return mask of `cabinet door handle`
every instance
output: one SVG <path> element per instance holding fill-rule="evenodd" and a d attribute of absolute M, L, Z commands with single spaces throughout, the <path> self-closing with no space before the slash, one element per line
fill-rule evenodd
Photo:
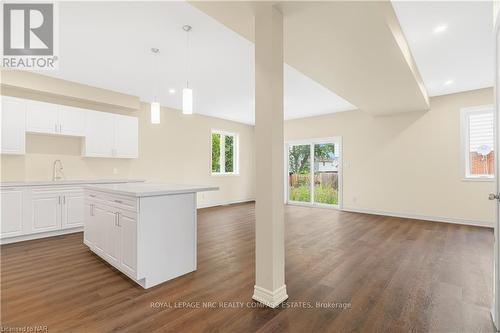
<path fill-rule="evenodd" d="M 122 204 L 124 202 L 121 200 L 114 200 L 114 202 Z"/>
<path fill-rule="evenodd" d="M 59 132 L 62 133 L 62 124 L 60 124 L 59 127 Z"/>
<path fill-rule="evenodd" d="M 96 195 L 91 194 L 88 196 L 92 197 L 96 197 Z"/>
<path fill-rule="evenodd" d="M 58 204 L 61 205 L 61 196 L 59 196 L 58 199 Z"/>
<path fill-rule="evenodd" d="M 93 212 L 94 205 L 92 204 L 90 204 L 90 216 L 94 216 L 94 210 Z"/>
<path fill-rule="evenodd" d="M 120 228 L 121 227 L 120 222 L 120 213 L 119 212 L 115 213 L 117 214 L 117 224 Z"/>
<path fill-rule="evenodd" d="M 64 206 L 66 204 L 66 200 L 64 195 L 63 197 L 63 202 Z"/>

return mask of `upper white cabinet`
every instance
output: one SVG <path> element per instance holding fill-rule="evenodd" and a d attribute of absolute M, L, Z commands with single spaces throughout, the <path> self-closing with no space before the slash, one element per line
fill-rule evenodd
<path fill-rule="evenodd" d="M 26 110 L 24 101 L 20 99 L 2 96 L 1 123 L 1 154 L 25 154 L 25 123 L 26 125 L 25 116 Z"/>
<path fill-rule="evenodd" d="M 120 115 L 102 112 L 88 111 L 86 119 L 86 136 L 84 148 L 84 156 L 91 157 L 106 157 L 129 158 L 138 158 L 138 119 L 134 117 Z"/>
<path fill-rule="evenodd" d="M 31 101 L 27 101 L 27 112 L 26 131 L 35 133 L 56 134 L 78 136 L 84 136 L 85 132 L 85 110 L 78 108 L 29 100 Z"/>
<path fill-rule="evenodd" d="M 114 130 L 115 140 L 115 156 L 123 158 L 138 158 L 138 119 L 134 117 L 125 116 L 119 115 L 115 115 L 115 125 Z"/>
<path fill-rule="evenodd" d="M 59 114 L 58 114 L 60 134 L 64 135 L 81 136 L 85 136 L 85 121 L 87 110 L 82 109 L 74 107 L 59 105 Z"/>
<path fill-rule="evenodd" d="M 86 119 L 86 132 L 83 155 L 89 157 L 114 157 L 114 114 L 94 111 L 88 111 Z"/>
<path fill-rule="evenodd" d="M 82 155 L 86 157 L 129 158 L 138 158 L 138 118 L 110 113 L 94 111 L 73 107 L 18 98 L 2 96 L 1 125 L 1 154 L 25 154 L 25 132 L 84 137 Z"/>
<path fill-rule="evenodd" d="M 26 103 L 27 112 L 26 119 L 26 131 L 35 133 L 58 134 L 59 132 L 58 110 L 57 105 L 53 104 L 30 100 L 27 100 Z"/>

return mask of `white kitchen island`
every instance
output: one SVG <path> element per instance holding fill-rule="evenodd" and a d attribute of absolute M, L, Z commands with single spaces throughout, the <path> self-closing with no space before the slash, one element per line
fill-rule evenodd
<path fill-rule="evenodd" d="M 84 242 L 91 250 L 144 288 L 149 288 L 179 276 L 196 270 L 197 260 L 196 192 L 217 190 L 218 187 L 153 183 L 128 183 L 117 184 L 89 185 L 85 187 L 85 207 Z"/>

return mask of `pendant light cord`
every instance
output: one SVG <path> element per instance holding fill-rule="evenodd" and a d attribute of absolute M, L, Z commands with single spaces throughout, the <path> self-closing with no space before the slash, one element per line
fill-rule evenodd
<path fill-rule="evenodd" d="M 159 64 L 159 51 L 155 54 L 156 56 L 155 62 L 156 70 L 157 80 L 156 91 L 155 98 L 155 102 L 157 102 L 158 95 L 160 90 L 160 81 Z"/>
<path fill-rule="evenodd" d="M 187 35 L 186 40 L 186 51 L 187 49 L 186 56 L 186 87 L 189 88 L 189 64 L 190 46 L 190 30 L 185 31 Z"/>

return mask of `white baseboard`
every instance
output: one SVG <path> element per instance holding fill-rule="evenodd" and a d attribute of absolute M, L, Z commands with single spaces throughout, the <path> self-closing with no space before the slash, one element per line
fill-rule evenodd
<path fill-rule="evenodd" d="M 493 228 L 494 226 L 493 222 L 476 220 L 471 220 L 459 218 L 420 215 L 416 214 L 398 213 L 357 208 L 343 207 L 342 209 L 343 211 L 360 213 L 396 217 L 411 219 L 422 220 L 436 222 L 440 222 L 456 224 L 475 226 Z"/>
<path fill-rule="evenodd" d="M 68 229 L 59 230 L 47 232 L 46 232 L 24 235 L 13 237 L 5 238 L 0 240 L 0 245 L 8 244 L 18 242 L 43 238 L 56 236 L 68 234 L 73 233 L 82 232 L 83 230 L 83 226 L 82 226 L 80 227 L 79 227 Z"/>
<path fill-rule="evenodd" d="M 273 291 L 270 291 L 264 288 L 254 285 L 254 294 L 251 298 L 271 308 L 275 308 L 288 298 L 286 290 L 286 285 L 285 285 Z"/>
<path fill-rule="evenodd" d="M 227 205 L 243 203 L 256 201 L 254 200 L 256 199 L 245 199 L 243 200 L 239 200 L 227 201 L 219 202 L 208 204 L 204 204 L 198 205 L 197 209 L 207 208 L 212 207 Z"/>

